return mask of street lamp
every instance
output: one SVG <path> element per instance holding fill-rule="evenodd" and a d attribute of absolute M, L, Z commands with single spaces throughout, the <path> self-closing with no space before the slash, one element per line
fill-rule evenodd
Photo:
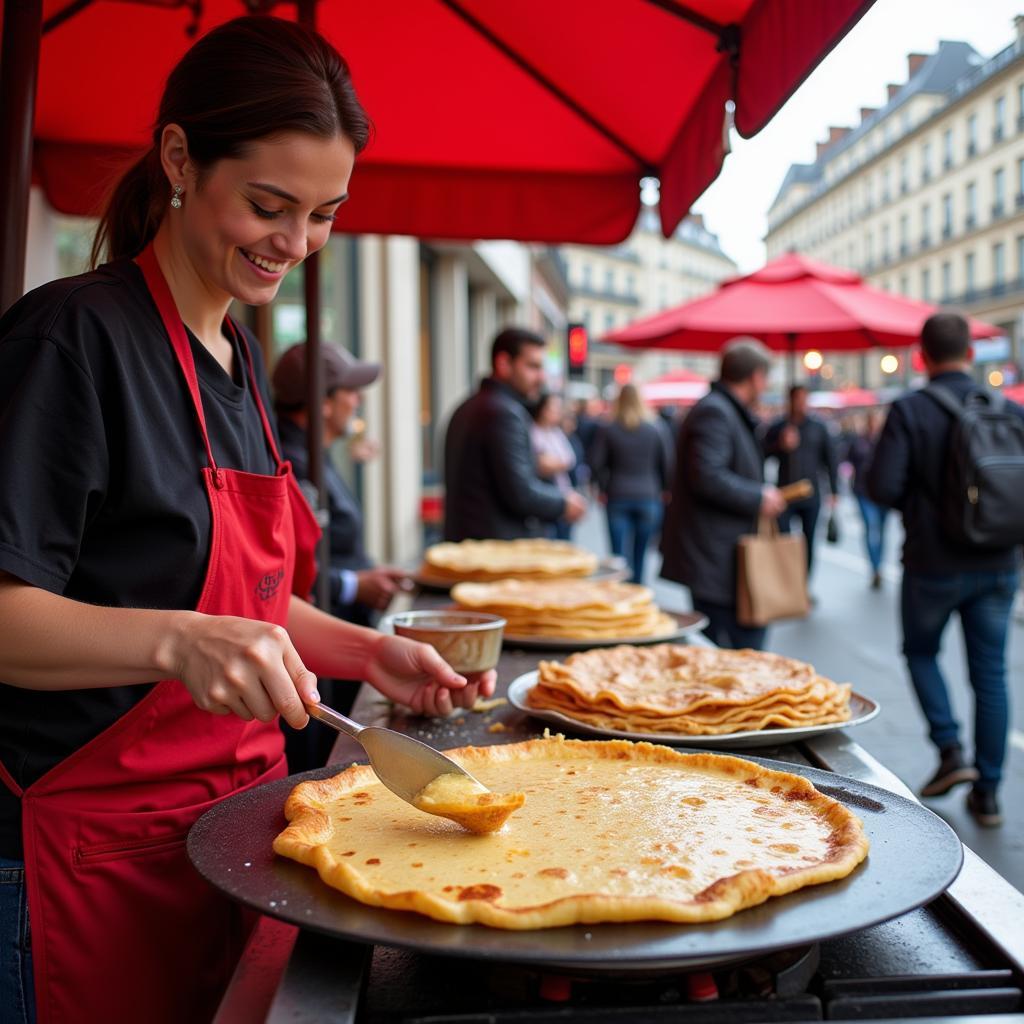
<path fill-rule="evenodd" d="M 821 352 L 813 350 L 806 352 L 803 358 L 803 364 L 808 371 L 815 372 L 821 368 L 824 362 Z"/>
<path fill-rule="evenodd" d="M 1004 377 L 1003 372 L 997 369 L 993 369 L 988 375 L 988 382 L 991 387 L 996 388 L 1001 387 L 1004 382 Z"/>
<path fill-rule="evenodd" d="M 880 367 L 883 373 L 890 375 L 895 373 L 899 368 L 899 360 L 894 354 L 885 354 L 880 361 Z"/>

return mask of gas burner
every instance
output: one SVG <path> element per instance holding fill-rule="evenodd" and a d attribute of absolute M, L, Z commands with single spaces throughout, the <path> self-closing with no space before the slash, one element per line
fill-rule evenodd
<path fill-rule="evenodd" d="M 686 964 L 653 964 L 623 968 L 612 963 L 597 970 L 582 972 L 577 968 L 539 970 L 535 967 L 505 964 L 482 964 L 479 974 L 482 986 L 499 998 L 528 1002 L 605 1005 L 699 1003 L 746 997 L 791 996 L 806 992 L 820 960 L 819 946 L 815 944 L 751 959 Z"/>

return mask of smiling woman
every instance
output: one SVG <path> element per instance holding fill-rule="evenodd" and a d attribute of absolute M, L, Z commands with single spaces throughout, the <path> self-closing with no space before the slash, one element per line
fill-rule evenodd
<path fill-rule="evenodd" d="M 493 693 L 493 673 L 463 679 L 428 646 L 344 623 L 308 605 L 318 527 L 284 460 L 267 412 L 267 381 L 256 340 L 226 315 L 230 302 L 268 303 L 288 272 L 325 244 L 369 127 L 343 60 L 319 35 L 272 17 L 231 21 L 198 41 L 170 75 L 154 127 L 152 147 L 115 186 L 96 237 L 93 271 L 31 291 L 0 319 L 0 860 L 28 914 L 0 916 L 0 1004 L 19 1021 L 111 1020 L 204 1021 L 211 1018 L 247 933 L 241 912 L 206 888 L 185 859 L 184 836 L 201 812 L 223 797 L 286 773 L 278 715 L 299 729 L 308 721 L 304 706 L 318 701 L 316 676 L 368 680 L 390 697 L 431 715 Z"/>

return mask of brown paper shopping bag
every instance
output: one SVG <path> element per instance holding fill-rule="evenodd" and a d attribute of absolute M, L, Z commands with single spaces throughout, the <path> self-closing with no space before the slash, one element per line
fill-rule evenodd
<path fill-rule="evenodd" d="M 741 625 L 761 627 L 781 619 L 807 616 L 809 612 L 807 585 L 806 541 L 802 534 L 780 533 L 776 520 L 762 517 L 759 522 L 758 533 L 740 536 L 737 549 L 737 620 Z"/>

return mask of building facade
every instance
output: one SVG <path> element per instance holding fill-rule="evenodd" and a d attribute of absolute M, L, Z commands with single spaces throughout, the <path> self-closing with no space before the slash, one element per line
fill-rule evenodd
<path fill-rule="evenodd" d="M 712 375 L 717 364 L 717 358 L 664 352 L 648 353 L 601 344 L 600 337 L 635 320 L 711 292 L 721 280 L 737 275 L 737 265 L 723 252 L 716 236 L 706 229 L 699 214 L 687 217 L 669 240 L 661 235 L 656 209 L 645 206 L 632 235 L 620 245 L 612 247 L 565 245 L 558 250 L 568 282 L 568 320 L 586 325 L 591 343 L 585 379 L 603 393 L 613 384 L 617 368 L 624 367 L 638 380 L 646 380 L 672 369 L 685 367 Z"/>
<path fill-rule="evenodd" d="M 1024 351 L 1024 17 L 1015 18 L 1016 39 L 988 60 L 964 42 L 942 42 L 934 54 L 908 54 L 907 82 L 888 85 L 886 103 L 877 109 L 863 107 L 857 127 L 830 127 L 828 140 L 819 143 L 816 162 L 791 166 L 769 212 L 766 241 L 769 259 L 791 250 L 859 272 L 874 286 L 931 303 L 954 307 L 1001 327 L 1006 337 L 976 345 L 977 373 L 995 383 L 1018 376 Z M 887 376 L 878 353 L 827 359 L 835 381 L 874 386 L 905 382 L 913 371 L 905 354 L 899 354 L 899 369 Z"/>

